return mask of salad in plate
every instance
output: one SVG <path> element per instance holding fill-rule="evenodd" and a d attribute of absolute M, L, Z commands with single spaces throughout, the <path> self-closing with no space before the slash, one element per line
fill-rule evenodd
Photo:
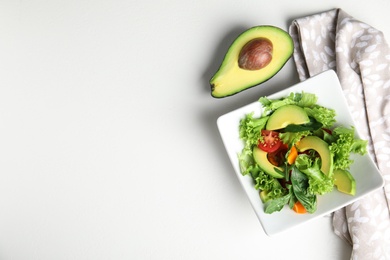
<path fill-rule="evenodd" d="M 317 104 L 317 95 L 305 92 L 299 93 L 291 93 L 287 97 L 272 100 L 262 96 L 259 100 L 263 108 L 262 114 L 257 117 L 252 113 L 247 114 L 240 121 L 239 129 L 240 137 L 244 143 L 244 147 L 238 156 L 241 174 L 251 176 L 254 182 L 254 188 L 258 190 L 264 206 L 265 213 L 273 213 L 281 210 L 287 205 L 297 213 L 314 213 L 317 208 L 317 196 L 332 192 L 335 186 L 339 191 L 354 196 L 356 189 L 355 180 L 349 169 L 353 161 L 350 157 L 351 153 L 363 155 L 367 152 L 367 141 L 356 137 L 354 128 L 338 125 L 335 119 L 336 111 Z"/>

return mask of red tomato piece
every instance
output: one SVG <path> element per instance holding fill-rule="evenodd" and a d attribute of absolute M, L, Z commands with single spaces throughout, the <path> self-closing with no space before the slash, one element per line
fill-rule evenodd
<path fill-rule="evenodd" d="M 279 137 L 279 133 L 275 131 L 266 130 L 262 130 L 261 132 L 262 140 L 259 142 L 258 147 L 262 150 L 266 152 L 270 153 L 274 152 L 278 150 L 282 144 L 282 142 Z"/>

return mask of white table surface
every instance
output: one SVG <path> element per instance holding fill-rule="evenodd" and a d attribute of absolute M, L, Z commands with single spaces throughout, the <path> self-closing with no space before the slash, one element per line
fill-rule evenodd
<path fill-rule="evenodd" d="M 348 259 L 352 248 L 333 234 L 329 216 L 271 238 L 265 235 L 232 169 L 216 127 L 216 120 L 220 115 L 298 82 L 292 59 L 274 78 L 264 84 L 226 99 L 211 98 L 208 81 L 217 68 L 231 42 L 241 31 L 256 25 L 269 24 L 287 29 L 292 19 L 339 7 L 354 17 L 383 31 L 389 40 L 390 2 L 385 0 L 275 1 L 198 0 L 194 1 L 143 1 L 139 0 L 107 1 L 100 0 L 62 1 L 36 0 L 22 1 L 0 0 L 0 259 L 26 260 L 69 259 L 293 259 L 341 260 Z"/>

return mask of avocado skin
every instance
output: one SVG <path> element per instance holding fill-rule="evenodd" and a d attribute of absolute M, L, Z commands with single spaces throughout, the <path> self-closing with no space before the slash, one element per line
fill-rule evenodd
<path fill-rule="evenodd" d="M 281 70 L 291 57 L 293 53 L 294 47 L 293 41 L 290 35 L 285 31 L 277 27 L 269 25 L 262 25 L 253 27 L 245 31 L 238 36 L 231 45 L 226 53 L 222 63 L 217 71 L 210 80 L 211 96 L 215 98 L 223 98 L 231 96 L 258 85 L 267 81 L 276 75 Z M 271 41 L 273 45 L 273 57 L 270 63 L 265 67 L 259 70 L 251 71 L 243 69 L 238 66 L 238 57 L 241 50 L 246 43 L 256 38 L 265 38 Z"/>

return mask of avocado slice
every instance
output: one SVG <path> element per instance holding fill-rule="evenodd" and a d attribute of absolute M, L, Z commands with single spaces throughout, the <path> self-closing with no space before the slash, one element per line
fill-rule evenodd
<path fill-rule="evenodd" d="M 294 43 L 291 37 L 286 31 L 274 26 L 264 25 L 262 26 L 256 26 L 249 29 L 239 35 L 229 48 L 220 67 L 210 81 L 211 89 L 211 95 L 216 98 L 221 98 L 232 95 L 264 82 L 274 76 L 285 64 L 290 58 L 293 52 Z"/>
<path fill-rule="evenodd" d="M 356 193 L 356 182 L 354 178 L 351 174 L 351 173 L 345 170 L 339 169 L 338 169 L 334 171 L 334 183 L 338 191 L 351 195 L 355 195 Z"/>
<path fill-rule="evenodd" d="M 270 116 L 267 122 L 266 129 L 269 130 L 276 130 L 284 128 L 289 125 L 292 124 L 298 125 L 310 123 L 310 120 L 307 114 L 303 108 L 299 106 L 295 105 L 285 105 L 275 110 Z"/>
<path fill-rule="evenodd" d="M 275 168 L 279 170 L 279 171 L 283 171 L 283 168 L 279 167 L 276 166 L 270 163 L 267 157 L 267 155 L 268 153 L 255 146 L 253 149 L 253 157 L 255 161 L 260 167 L 264 172 L 276 178 L 284 178 L 284 175 L 276 171 Z"/>
<path fill-rule="evenodd" d="M 320 138 L 316 136 L 307 136 L 303 138 L 296 144 L 296 146 L 300 152 L 302 152 L 311 149 L 315 150 L 319 155 L 321 159 L 321 170 L 325 175 L 330 176 L 333 174 L 333 157 L 330 151 L 329 146 L 325 141 Z"/>
<path fill-rule="evenodd" d="M 260 194 L 260 199 L 261 199 L 263 203 L 265 203 L 270 200 L 270 199 L 269 195 L 268 197 L 269 191 L 262 190 L 261 192 L 260 190 L 259 196 Z"/>

